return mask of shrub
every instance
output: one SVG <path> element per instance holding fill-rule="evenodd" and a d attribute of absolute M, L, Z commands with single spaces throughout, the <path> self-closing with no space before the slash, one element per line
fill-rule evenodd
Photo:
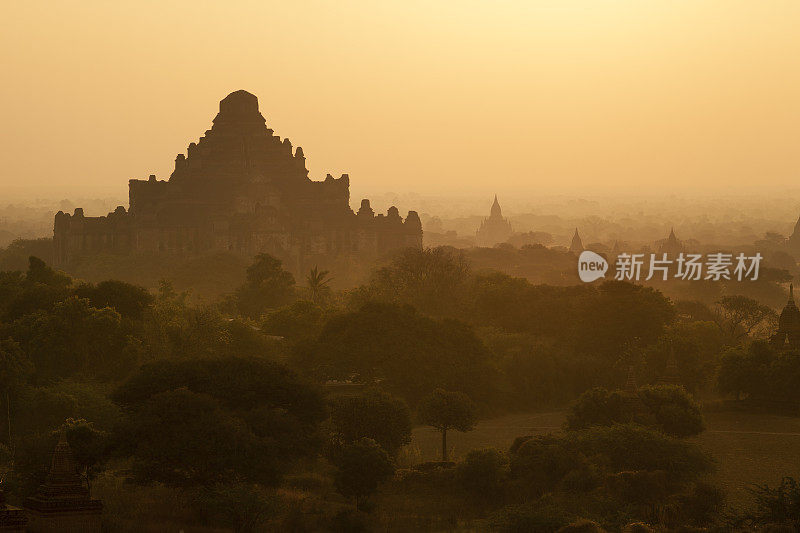
<path fill-rule="evenodd" d="M 459 483 L 464 489 L 470 492 L 490 497 L 497 494 L 501 487 L 506 474 L 507 459 L 496 449 L 471 450 L 462 462 L 457 465 L 456 476 Z"/>

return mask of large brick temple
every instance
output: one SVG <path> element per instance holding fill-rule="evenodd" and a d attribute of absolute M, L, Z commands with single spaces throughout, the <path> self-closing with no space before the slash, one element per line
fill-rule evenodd
<path fill-rule="evenodd" d="M 394 206 L 385 215 L 373 213 L 368 200 L 363 199 L 357 213 L 350 208 L 349 175 L 333 178 L 330 174 L 322 182 L 309 179 L 302 147 L 293 148 L 291 142 L 273 134 L 259 110 L 257 97 L 241 89 L 230 94 L 221 101 L 211 129 L 195 143 L 189 144 L 188 153 L 176 156 L 175 169 L 167 180 L 158 180 L 153 174 L 146 180 L 129 180 L 129 210 L 121 206 L 104 217 L 87 217 L 79 207 L 72 215 L 60 211 L 55 217 L 54 232 L 55 264 L 66 265 L 78 258 L 97 253 L 196 254 L 212 251 L 228 251 L 251 255 L 266 252 L 282 259 L 288 268 L 296 271 L 335 258 L 370 259 L 399 248 L 423 246 L 421 222 L 416 212 L 410 210 L 404 220 Z"/>

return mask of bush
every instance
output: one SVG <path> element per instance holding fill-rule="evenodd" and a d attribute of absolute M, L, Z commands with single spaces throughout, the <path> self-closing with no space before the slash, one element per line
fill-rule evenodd
<path fill-rule="evenodd" d="M 642 387 L 639 392 L 643 402 L 653 414 L 658 425 L 665 433 L 678 437 L 685 437 L 700 434 L 706 427 L 698 404 L 683 388 L 671 385 L 655 386 Z"/>
<path fill-rule="evenodd" d="M 620 391 L 611 391 L 601 388 L 595 388 L 581 395 L 571 406 L 565 426 L 567 430 L 581 430 L 596 426 L 608 426 L 632 422 L 658 428 L 670 435 L 677 437 L 685 437 L 698 434 L 704 430 L 704 422 L 699 406 L 683 388 L 671 385 L 641 387 L 638 392 L 641 409 L 625 395 L 632 393 Z"/>
<path fill-rule="evenodd" d="M 334 484 L 337 490 L 345 497 L 354 497 L 357 509 L 361 507 L 367 498 L 375 492 L 380 484 L 387 480 L 394 472 L 394 468 L 387 454 L 374 440 L 364 438 L 354 443 L 345 445 L 334 453 L 331 459 L 337 470 L 334 479 Z"/>
<path fill-rule="evenodd" d="M 456 471 L 456 477 L 460 485 L 467 491 L 488 497 L 496 496 L 501 487 L 506 474 L 507 459 L 496 449 L 471 450 L 462 462 L 458 464 Z"/>
<path fill-rule="evenodd" d="M 353 442 L 362 438 L 370 438 L 374 440 L 391 455 L 395 456 L 401 447 L 410 442 L 411 438 L 411 420 L 409 410 L 405 402 L 386 393 L 378 391 L 371 391 L 361 396 L 334 399 L 332 403 L 331 419 L 337 434 L 346 442 Z"/>

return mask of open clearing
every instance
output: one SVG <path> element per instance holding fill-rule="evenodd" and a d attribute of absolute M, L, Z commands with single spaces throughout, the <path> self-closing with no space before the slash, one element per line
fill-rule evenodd
<path fill-rule="evenodd" d="M 756 413 L 728 411 L 730 412 L 705 412 L 707 430 L 694 440 L 713 456 L 717 464 L 717 471 L 713 477 L 715 482 L 725 490 L 731 505 L 746 505 L 751 501 L 746 488 L 755 483 L 777 484 L 784 475 L 800 478 L 800 418 Z M 451 458 L 458 459 L 472 449 L 493 447 L 506 451 L 517 436 L 559 432 L 565 416 L 564 410 L 508 415 L 480 422 L 474 431 L 466 433 L 448 431 L 448 446 Z M 433 428 L 420 428 L 414 429 L 412 442 L 407 449 L 406 459 L 415 463 L 419 462 L 437 460 L 441 453 L 441 436 Z"/>

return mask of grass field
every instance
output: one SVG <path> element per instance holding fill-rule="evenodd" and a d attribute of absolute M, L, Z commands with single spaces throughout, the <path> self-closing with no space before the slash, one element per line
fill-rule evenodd
<path fill-rule="evenodd" d="M 707 430 L 694 440 L 714 457 L 718 468 L 712 479 L 726 491 L 730 505 L 739 507 L 750 503 L 747 487 L 755 483 L 768 483 L 774 486 L 784 476 L 800 477 L 800 418 L 742 412 L 705 412 Z M 560 431 L 565 415 L 563 411 L 542 412 L 508 415 L 480 422 L 474 431 L 466 433 L 448 432 L 448 445 L 451 458 L 456 460 L 472 449 L 490 447 L 507 450 L 518 436 Z M 435 460 L 441 456 L 440 434 L 431 428 L 416 428 L 404 459 L 414 463 Z"/>

